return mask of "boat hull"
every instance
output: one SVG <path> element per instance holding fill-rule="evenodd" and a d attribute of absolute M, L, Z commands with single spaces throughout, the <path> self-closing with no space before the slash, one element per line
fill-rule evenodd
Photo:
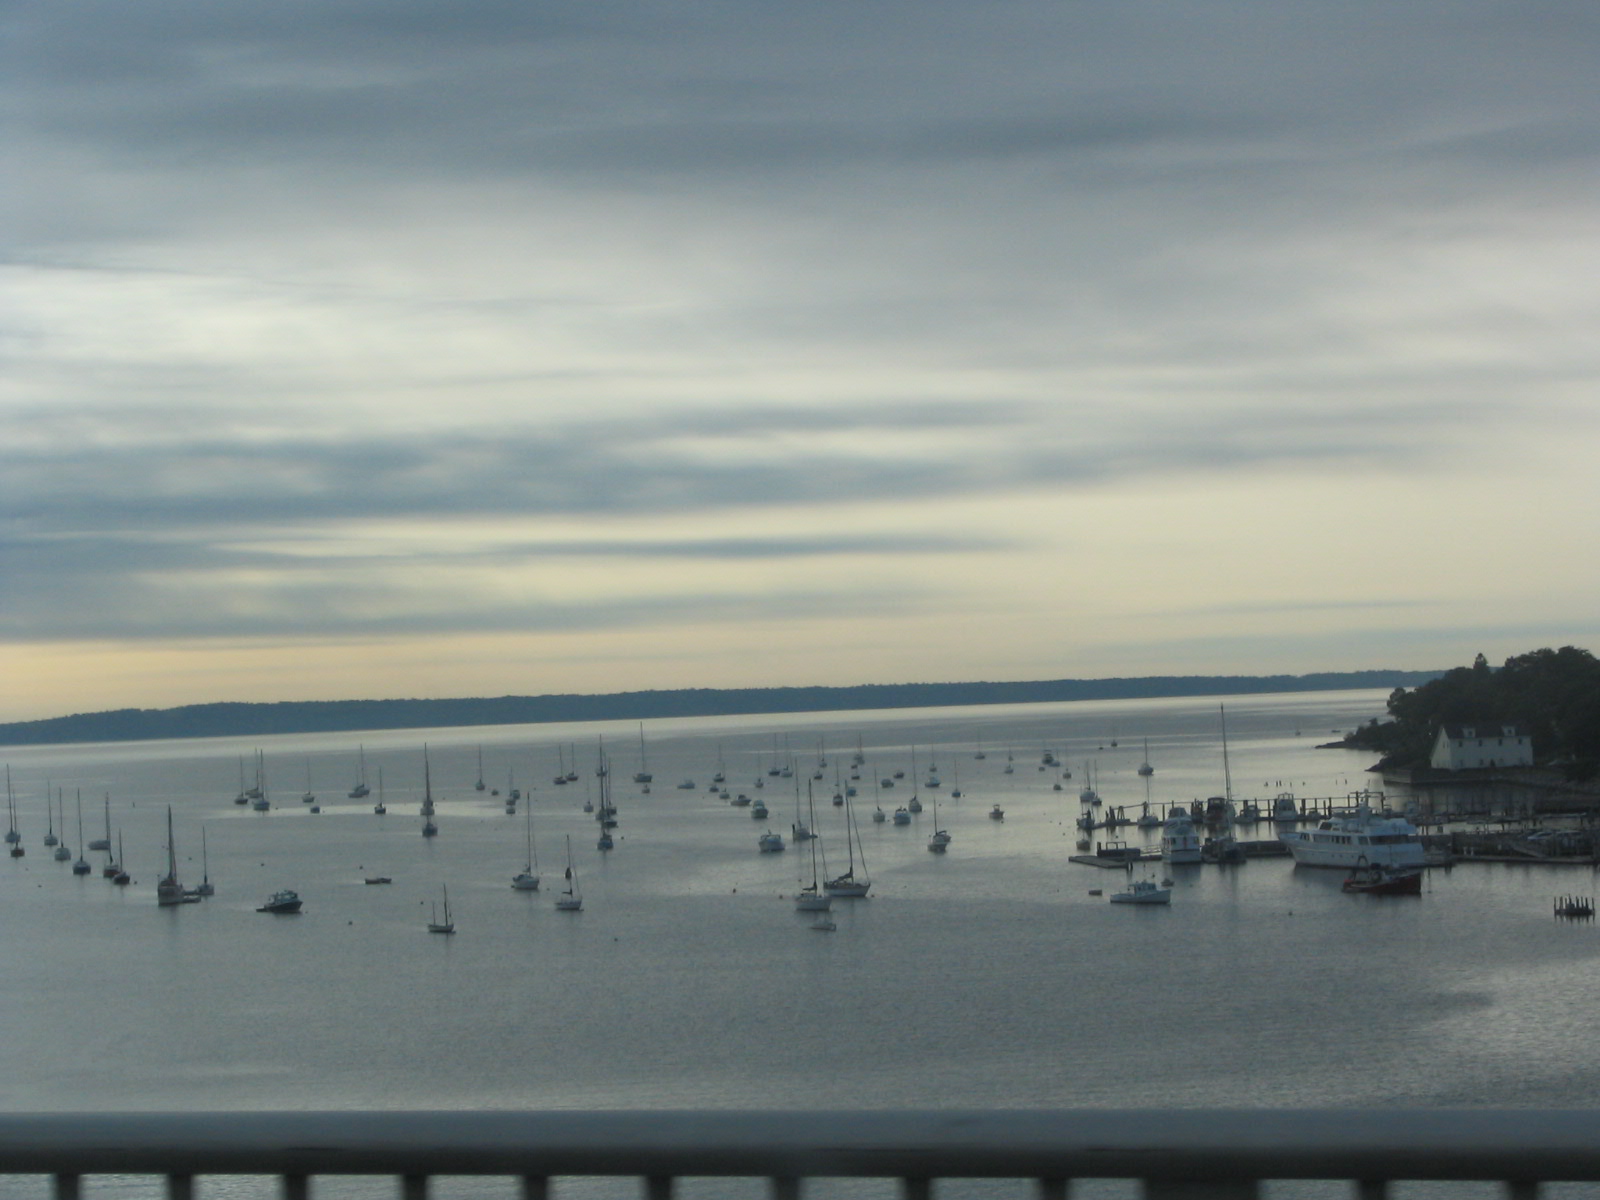
<path fill-rule="evenodd" d="M 1342 890 L 1348 893 L 1379 895 L 1411 895 L 1420 896 L 1422 891 L 1422 873 L 1420 869 L 1405 870 L 1378 869 L 1357 870 L 1343 881 Z"/>

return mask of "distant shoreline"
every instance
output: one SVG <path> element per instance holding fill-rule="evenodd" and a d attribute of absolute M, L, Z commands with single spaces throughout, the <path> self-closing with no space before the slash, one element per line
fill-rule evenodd
<path fill-rule="evenodd" d="M 1162 676 L 1089 680 L 889 684 L 828 687 L 657 690 L 593 695 L 508 696 L 489 698 L 252 702 L 223 702 L 162 709 L 125 709 L 0 724 L 0 746 L 214 737 L 601 720 L 643 720 L 679 717 L 1172 697 L 1417 686 L 1444 674 L 1440 671 L 1369 670 L 1301 675 L 1243 676 Z"/>

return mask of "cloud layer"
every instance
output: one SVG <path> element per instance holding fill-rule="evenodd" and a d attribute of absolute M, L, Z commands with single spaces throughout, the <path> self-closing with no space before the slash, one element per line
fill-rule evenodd
<path fill-rule="evenodd" d="M 42 663 L 51 644 L 315 638 L 333 647 L 494 632 L 786 629 L 802 641 L 853 622 L 905 679 L 924 676 L 925 640 L 973 626 L 1014 631 L 1016 646 L 972 637 L 942 675 L 997 676 L 1056 628 L 1039 674 L 1117 672 L 1131 645 L 1166 646 L 1172 670 L 1307 670 L 1375 665 L 1412 631 L 1434 657 L 1470 657 L 1490 628 L 1520 653 L 1519 631 L 1592 632 L 1599 583 L 1562 553 L 1596 531 L 1583 504 L 1596 436 L 1593 164 L 1600 141 L 1599 20 L 1586 4 L 1216 5 L 788 5 L 572 3 L 69 3 L 9 9 L 4 94 L 18 177 L 0 195 L 7 240 L 0 257 L 0 638 Z M 745 643 L 705 634 L 702 678 L 612 677 L 615 686 L 813 681 L 757 678 Z M 1525 559 L 1515 587 L 1474 584 L 1464 566 L 1511 540 Z M 1417 562 L 1420 578 L 1337 583 L 1362 558 Z M 1266 552 L 1299 565 L 1275 580 L 1250 579 Z M 818 647 L 819 680 L 857 677 Z M 1324 550 L 1319 564 L 1291 541 L 1297 525 Z M 1249 629 L 1270 611 L 1299 628 Z"/>

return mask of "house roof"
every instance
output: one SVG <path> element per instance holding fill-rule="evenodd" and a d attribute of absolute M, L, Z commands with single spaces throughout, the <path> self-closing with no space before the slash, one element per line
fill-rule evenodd
<path fill-rule="evenodd" d="M 1492 721 L 1480 723 L 1443 725 L 1440 731 L 1449 740 L 1463 740 L 1469 737 L 1473 738 L 1510 736 L 1521 737 L 1529 736 L 1528 731 L 1524 728 L 1511 723 L 1497 723 Z"/>

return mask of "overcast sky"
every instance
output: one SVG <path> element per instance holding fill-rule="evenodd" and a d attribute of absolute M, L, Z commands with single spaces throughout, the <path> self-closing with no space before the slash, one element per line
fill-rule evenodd
<path fill-rule="evenodd" d="M 1600 9 L 1591 2 L 1458 3 L 751 0 L 650 5 L 599 0 L 23 0 L 5 5 L 0 412 L 0 719 L 205 701 L 468 695 L 649 688 L 1443 667 L 1564 643 L 1600 648 L 1600 211 Z"/>

